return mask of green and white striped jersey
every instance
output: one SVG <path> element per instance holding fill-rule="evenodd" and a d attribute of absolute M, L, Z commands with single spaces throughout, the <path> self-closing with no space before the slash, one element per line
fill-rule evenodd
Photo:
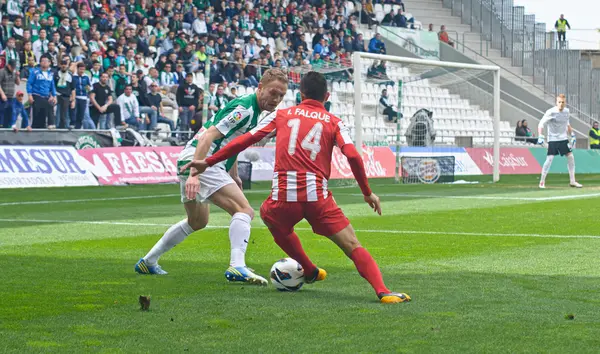
<path fill-rule="evenodd" d="M 248 132 L 257 126 L 261 111 L 258 104 L 256 95 L 255 93 L 239 97 L 231 101 L 210 120 L 206 122 L 202 129 L 187 143 L 179 158 L 178 165 L 181 166 L 192 160 L 197 146 L 199 137 L 209 128 L 213 126 L 222 133 L 224 137 L 213 142 L 206 157 L 211 156 L 225 146 L 235 138 Z M 228 171 L 230 170 L 237 157 L 234 157 L 215 165 Z M 187 170 L 184 175 L 190 174 Z"/>

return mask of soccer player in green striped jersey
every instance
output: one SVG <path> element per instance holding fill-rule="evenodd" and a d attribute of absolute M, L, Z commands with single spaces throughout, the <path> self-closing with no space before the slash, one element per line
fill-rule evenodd
<path fill-rule="evenodd" d="M 230 265 L 225 274 L 228 281 L 245 282 L 252 284 L 267 285 L 266 279 L 254 273 L 245 263 L 245 254 L 250 235 L 251 221 L 255 213 L 241 190 L 241 181 L 237 174 L 236 156 L 208 169 L 197 177 L 191 177 L 189 169 L 179 175 L 181 198 L 188 217 L 172 226 L 149 252 L 135 266 L 136 272 L 144 274 L 167 274 L 158 264 L 159 257 L 179 243 L 192 233 L 205 227 L 209 219 L 209 202 L 228 212 L 232 216 L 229 228 L 229 234 L 231 246 L 231 258 Z M 210 120 L 204 126 L 186 146 L 180 154 L 177 166 L 182 166 L 193 160 L 201 160 L 215 153 L 238 136 L 242 135 L 256 127 L 261 113 L 274 111 L 287 92 L 288 77 L 281 69 L 270 69 L 265 72 L 255 93 L 239 97 L 230 102 Z"/>

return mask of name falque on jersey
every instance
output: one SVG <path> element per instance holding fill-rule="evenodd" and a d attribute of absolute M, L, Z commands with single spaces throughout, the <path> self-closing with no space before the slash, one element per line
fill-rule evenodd
<path fill-rule="evenodd" d="M 309 111 L 299 108 L 295 108 L 294 114 L 298 116 L 302 116 L 307 118 L 316 119 L 329 123 L 330 121 L 330 117 L 328 114 L 321 112 Z M 287 113 L 288 115 L 292 115 L 292 111 L 290 108 Z"/>

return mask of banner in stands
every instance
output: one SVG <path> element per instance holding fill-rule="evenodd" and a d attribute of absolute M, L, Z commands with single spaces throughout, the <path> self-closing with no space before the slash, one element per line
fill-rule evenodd
<path fill-rule="evenodd" d="M 94 174 L 98 178 L 98 182 L 103 185 L 145 184 L 164 183 L 172 183 L 178 181 L 176 163 L 178 153 L 181 151 L 182 147 L 128 147 L 124 148 L 114 148 L 86 149 L 78 151 L 83 160 L 82 164 Z"/>
<path fill-rule="evenodd" d="M 363 159 L 367 176 L 368 178 L 395 177 L 395 167 L 396 159 L 394 154 L 389 147 L 371 147 L 363 146 Z M 347 159 L 341 152 L 339 148 L 335 147 L 333 151 L 332 158 L 332 166 L 330 179 L 339 179 L 354 178 L 353 174 Z"/>
<path fill-rule="evenodd" d="M 537 174 L 541 172 L 541 166 L 532 154 L 528 148 L 500 148 L 500 159 L 499 163 L 500 167 L 500 174 Z M 466 150 L 471 157 L 477 164 L 483 174 L 493 174 L 493 149 L 489 148 L 467 148 Z"/>
<path fill-rule="evenodd" d="M 273 177 L 275 158 L 275 149 L 272 147 L 250 147 L 243 152 L 238 156 L 239 161 L 247 161 L 252 163 L 252 181 L 270 181 Z"/>
<path fill-rule="evenodd" d="M 444 147 L 401 147 L 400 157 L 415 157 L 452 156 L 455 158 L 454 171 L 454 175 L 459 176 L 467 176 L 480 175 L 483 173 L 464 148 Z M 392 150 L 395 154 L 395 147 L 392 147 Z"/>
<path fill-rule="evenodd" d="M 0 188 L 47 187 L 76 186 L 93 186 L 98 185 L 97 180 L 81 161 L 77 152 L 72 146 L 0 146 Z"/>
<path fill-rule="evenodd" d="M 392 40 L 404 49 L 414 53 L 424 59 L 435 60 L 439 60 L 440 54 L 440 44 L 437 32 L 431 32 L 419 30 L 413 30 L 405 28 L 385 26 L 387 27 L 378 27 L 380 28 L 379 32 L 386 38 Z M 387 34 L 386 30 L 394 34 L 392 35 Z"/>
<path fill-rule="evenodd" d="M 110 147 L 114 146 L 112 136 L 108 133 L 89 131 L 80 131 L 76 130 L 68 131 L 41 131 L 23 132 L 15 133 L 9 130 L 0 130 L 0 145 L 14 145 L 58 146 L 56 145 L 72 146 L 77 149 L 92 148 Z"/>

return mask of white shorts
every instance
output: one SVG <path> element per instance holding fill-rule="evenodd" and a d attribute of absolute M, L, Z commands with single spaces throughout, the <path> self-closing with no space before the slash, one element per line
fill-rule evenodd
<path fill-rule="evenodd" d="M 221 168 L 213 166 L 209 168 L 199 176 L 200 178 L 200 189 L 196 196 L 196 203 L 210 203 L 209 199 L 212 195 L 225 186 L 235 182 L 227 172 Z M 193 201 L 193 200 L 186 198 L 185 185 L 188 178 L 187 176 L 179 176 L 180 185 L 181 203 L 187 203 Z"/>

